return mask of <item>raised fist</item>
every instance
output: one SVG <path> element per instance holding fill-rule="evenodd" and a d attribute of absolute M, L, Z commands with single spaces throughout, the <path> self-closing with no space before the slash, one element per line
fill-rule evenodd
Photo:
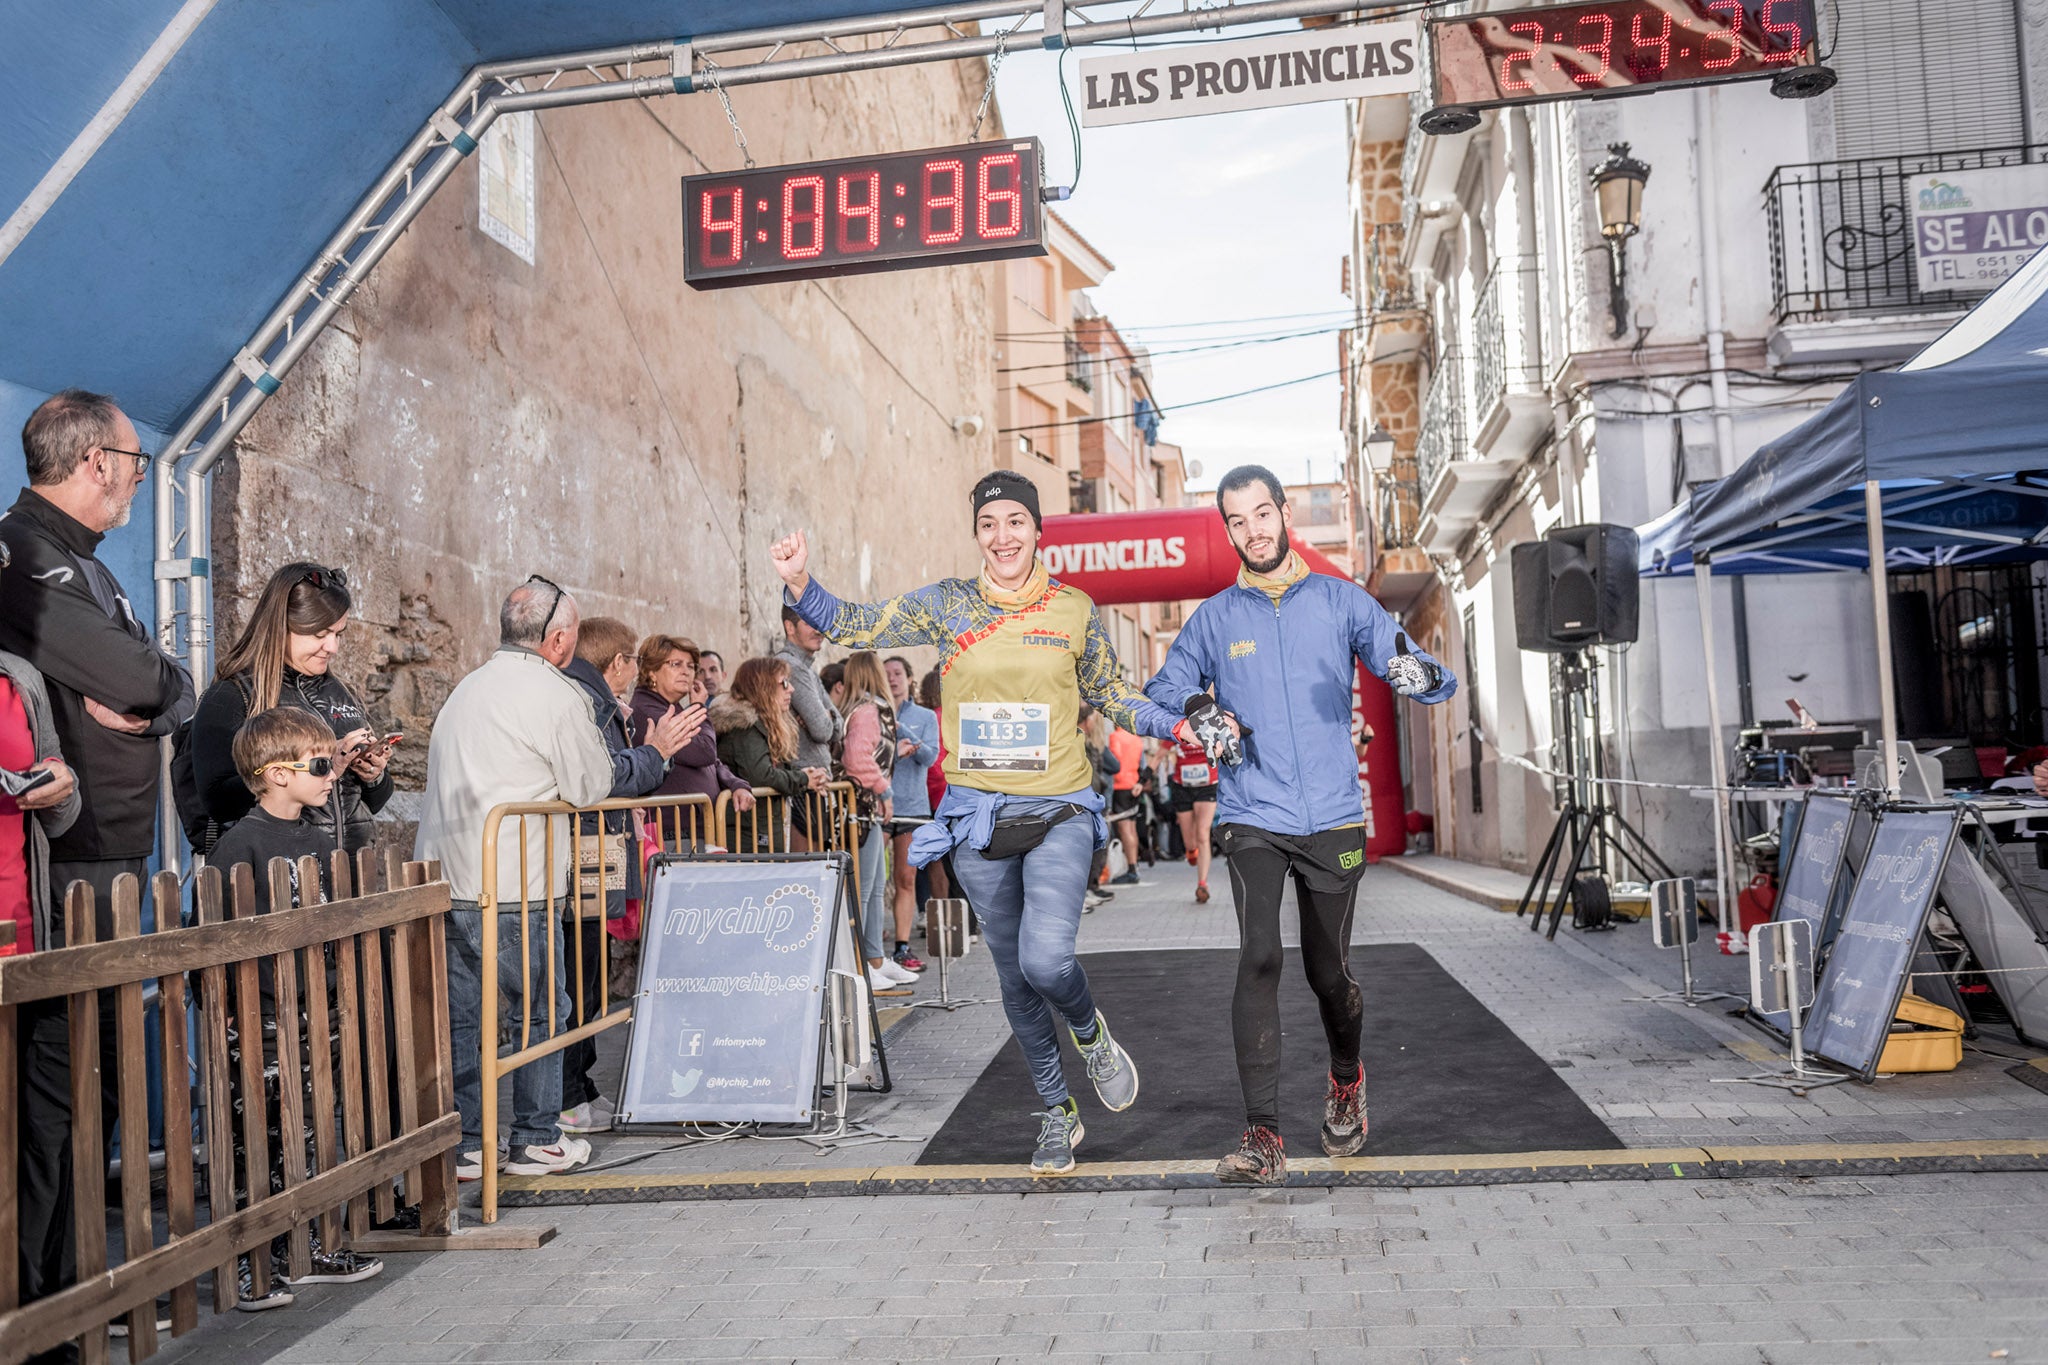
<path fill-rule="evenodd" d="M 771 544 L 769 552 L 778 574 L 794 594 L 800 595 L 808 585 L 809 577 L 807 569 L 808 553 L 806 537 L 803 531 L 797 530 Z"/>

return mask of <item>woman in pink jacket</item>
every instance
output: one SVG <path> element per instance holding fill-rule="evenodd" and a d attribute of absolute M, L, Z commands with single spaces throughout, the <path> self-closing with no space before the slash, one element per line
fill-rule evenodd
<path fill-rule="evenodd" d="M 844 689 L 838 705 L 846 721 L 841 762 L 845 777 L 856 787 L 856 809 L 861 835 L 859 847 L 860 931 L 861 948 L 872 981 L 900 985 L 915 982 L 917 975 L 897 965 L 887 954 L 885 938 L 888 931 L 890 879 L 884 862 L 892 813 L 890 796 L 897 745 L 895 713 L 889 701 L 886 674 L 876 652 L 861 651 L 849 656 L 844 665 Z"/>

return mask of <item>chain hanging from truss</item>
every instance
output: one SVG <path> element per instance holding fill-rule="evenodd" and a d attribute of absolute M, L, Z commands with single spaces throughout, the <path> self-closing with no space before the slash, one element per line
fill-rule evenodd
<path fill-rule="evenodd" d="M 753 169 L 757 164 L 752 156 L 745 135 L 726 90 L 718 75 L 719 68 L 707 59 L 705 75 L 717 96 L 732 130 L 736 145 L 742 156 L 745 169 Z"/>
<path fill-rule="evenodd" d="M 1007 54 L 1007 41 L 1025 21 L 1021 15 L 1012 27 L 999 33 L 996 47 L 990 56 L 987 81 L 974 115 L 969 141 L 979 141 L 980 133 L 996 89 L 997 73 Z"/>

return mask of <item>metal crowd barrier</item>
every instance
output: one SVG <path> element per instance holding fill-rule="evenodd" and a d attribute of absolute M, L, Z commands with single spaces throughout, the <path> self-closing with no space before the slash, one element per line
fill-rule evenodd
<path fill-rule="evenodd" d="M 596 1001 L 584 998 L 583 926 L 605 922 L 605 886 L 626 880 L 611 843 L 600 834 L 583 831 L 584 817 L 626 811 L 630 833 L 652 823 L 656 841 L 637 845 L 642 862 L 654 852 L 786 850 L 791 847 L 791 800 L 771 790 L 756 788 L 754 810 L 738 812 L 728 791 L 715 802 L 703 796 L 610 799 L 580 808 L 561 802 L 511 803 L 495 806 L 486 818 L 482 848 L 481 1040 L 482 1222 L 494 1223 L 498 1215 L 498 1094 L 500 1082 L 516 1070 L 631 1020 L 632 1003 L 611 1001 L 609 955 L 600 958 Z M 569 995 L 568 1019 L 556 1023 L 552 1010 L 542 1011 L 544 1035 L 538 1038 L 532 1010 L 519 1009 L 519 1027 L 509 1035 L 503 1024 L 497 962 L 499 915 L 517 909 L 521 981 L 533 981 L 536 956 L 542 961 L 547 999 Z M 838 783 L 800 797 L 812 849 L 853 851 L 857 845 L 851 784 Z M 542 945 L 533 943 L 529 925 L 540 904 L 526 893 L 535 870 L 546 869 L 540 884 L 553 886 L 553 871 L 565 857 L 570 889 L 559 908 L 564 926 L 562 962 L 551 931 Z M 500 844 L 507 837 L 519 840 L 517 892 L 501 896 L 498 875 Z"/>
<path fill-rule="evenodd" d="M 198 1326 L 198 1279 L 210 1272 L 216 1314 L 237 1302 L 237 1258 L 246 1252 L 259 1296 L 270 1287 L 272 1237 L 287 1236 L 292 1275 L 309 1271 L 309 1220 L 327 1249 L 437 1249 L 451 1235 L 456 1196 L 452 1157 L 461 1137 L 454 1101 L 442 920 L 450 905 L 435 867 L 366 849 L 355 862 L 338 852 L 328 866 L 335 899 L 320 904 L 320 862 L 274 860 L 267 871 L 275 913 L 257 915 L 250 867 L 235 867 L 226 898 L 219 868 L 196 874 L 193 925 L 141 934 L 141 885 L 130 875 L 112 885 L 112 940 L 96 943 L 93 888 L 74 882 L 65 898 L 68 947 L 0 960 L 0 1258 L 0 1360 L 15 1361 L 76 1339 L 83 1362 L 108 1360 L 108 1322 L 126 1316 L 130 1360 L 158 1350 L 156 1297 L 169 1294 L 174 1337 Z M 14 1103 L 21 1006 L 55 1000 L 68 1004 L 77 1275 L 73 1285 L 21 1307 L 17 1259 L 19 1113 Z M 118 1196 L 122 1247 L 109 1256 L 101 1075 L 101 1002 L 110 996 L 116 1113 L 125 1146 Z M 157 1238 L 147 1148 L 147 1077 L 154 1050 L 164 1075 L 163 1237 Z M 274 988 L 280 1190 L 272 1194 L 260 980 L 267 967 Z M 178 875 L 161 871 L 149 883 L 158 926 L 180 924 Z M 399 1184 L 421 1213 L 419 1234 L 374 1232 L 371 1220 L 393 1217 Z M 144 991 L 153 983 L 162 994 L 162 1040 L 152 1048 L 144 1028 Z M 188 1033 L 188 986 L 197 992 L 197 1037 Z M 237 1148 L 250 1197 L 237 1209 Z M 205 1145 L 193 1140 L 196 1085 Z M 290 909 L 295 871 L 304 907 Z"/>

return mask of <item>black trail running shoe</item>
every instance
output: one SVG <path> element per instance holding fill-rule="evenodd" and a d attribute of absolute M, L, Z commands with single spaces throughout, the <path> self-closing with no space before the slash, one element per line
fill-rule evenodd
<path fill-rule="evenodd" d="M 1238 1151 L 1226 1155 L 1217 1164 L 1216 1175 L 1220 1182 L 1232 1184 L 1279 1185 L 1286 1182 L 1286 1165 L 1283 1140 L 1277 1132 L 1262 1126 L 1252 1126 L 1245 1131 Z"/>

